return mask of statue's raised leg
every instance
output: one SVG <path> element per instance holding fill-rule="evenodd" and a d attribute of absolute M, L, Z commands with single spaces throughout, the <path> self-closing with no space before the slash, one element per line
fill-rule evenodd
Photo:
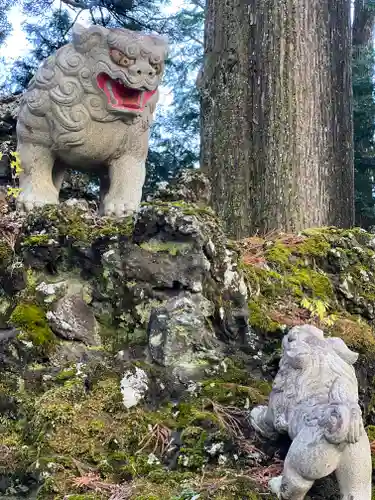
<path fill-rule="evenodd" d="M 371 454 L 369 441 L 367 436 L 364 432 L 359 441 L 354 444 L 349 444 L 342 453 L 340 464 L 335 472 L 340 488 L 341 495 L 343 500 L 369 500 L 372 498 L 371 493 L 372 471 Z"/>
<path fill-rule="evenodd" d="M 278 438 L 279 434 L 268 417 L 269 417 L 269 410 L 267 406 L 260 405 L 253 408 L 249 415 L 248 420 L 252 427 L 262 436 L 272 440 L 276 440 Z"/>
<path fill-rule="evenodd" d="M 107 216 L 112 216 L 121 217 L 130 215 L 139 209 L 142 196 L 142 190 L 145 179 L 145 163 L 143 159 L 128 156 L 124 156 L 118 159 L 113 160 L 109 166 L 109 170 L 110 184 L 109 189 L 103 200 L 103 208 L 102 212 Z"/>
<path fill-rule="evenodd" d="M 24 210 L 28 211 L 34 208 L 50 204 L 58 204 L 58 192 L 53 183 L 52 176 L 52 172 L 55 159 L 49 148 L 41 145 L 29 143 L 19 143 L 17 148 L 20 158 L 22 171 L 19 181 L 20 192 L 17 198 L 17 208 L 22 211 Z"/>

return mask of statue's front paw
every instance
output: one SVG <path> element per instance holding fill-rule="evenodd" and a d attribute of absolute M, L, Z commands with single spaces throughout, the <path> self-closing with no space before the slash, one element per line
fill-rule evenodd
<path fill-rule="evenodd" d="M 112 201 L 104 201 L 103 208 L 103 216 L 109 216 L 119 218 L 127 217 L 132 215 L 136 210 L 127 204 L 122 202 Z"/>
<path fill-rule="evenodd" d="M 41 188 L 37 189 L 30 186 L 26 188 L 21 188 L 19 193 L 16 199 L 16 206 L 18 211 L 23 212 L 29 212 L 36 208 L 42 207 L 46 205 L 54 205 L 58 204 L 58 195 L 57 190 L 53 189 Z"/>

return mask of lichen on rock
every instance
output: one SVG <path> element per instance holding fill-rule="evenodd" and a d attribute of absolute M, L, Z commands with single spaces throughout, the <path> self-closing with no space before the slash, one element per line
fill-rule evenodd
<path fill-rule="evenodd" d="M 135 367 L 134 373 L 130 371 L 126 372 L 120 382 L 121 391 L 123 398 L 123 403 L 126 408 L 130 408 L 137 405 L 144 395 L 148 388 L 148 380 L 147 375 L 141 368 Z"/>
<path fill-rule="evenodd" d="M 222 347 L 216 337 L 209 319 L 214 315 L 214 305 L 198 293 L 194 295 L 189 294 L 181 295 L 166 302 L 164 306 L 153 310 L 150 317 L 148 328 L 148 344 L 151 357 L 154 362 L 166 367 L 170 367 L 177 378 L 189 380 L 202 377 L 205 368 L 209 367 L 212 363 L 216 363 L 223 358 Z"/>

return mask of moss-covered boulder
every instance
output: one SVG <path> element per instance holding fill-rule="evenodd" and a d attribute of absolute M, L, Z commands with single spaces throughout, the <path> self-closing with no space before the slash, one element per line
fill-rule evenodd
<path fill-rule="evenodd" d="M 1 289 L 6 329 L 0 339 L 0 350 L 2 379 L 0 404 L 4 411 L 0 420 L 1 446 L 8 459 L 0 464 L 0 494 L 5 497 L 46 498 L 107 498 L 123 491 L 131 498 L 190 498 L 199 494 L 204 498 L 257 498 L 263 487 L 253 476 L 244 473 L 244 468 L 261 463 L 268 467 L 267 456 L 246 443 L 251 432 L 244 417 L 249 406 L 266 400 L 271 385 L 248 375 L 252 357 L 234 347 L 248 332 L 247 288 L 239 267 L 239 251 L 226 238 L 215 215 L 201 203 L 192 190 L 203 185 L 199 182 L 182 190 L 193 204 L 173 197 L 169 189 L 168 200 L 158 198 L 144 204 L 135 220 L 118 221 L 99 217 L 86 203 L 67 201 L 56 207 L 45 207 L 24 217 L 11 211 L 3 221 L 4 229 L 11 219 L 18 224 L 11 241 L 4 235 L 0 280 L 5 276 L 8 284 Z"/>
<path fill-rule="evenodd" d="M 308 321 L 341 338 L 361 355 L 357 368 L 364 417 L 370 434 L 375 423 L 373 378 L 375 374 L 374 300 L 375 254 L 373 236 L 360 230 L 347 231 L 328 228 L 307 231 L 298 235 L 277 235 L 234 242 L 227 239 L 215 214 L 206 205 L 210 187 L 200 173 L 188 172 L 143 204 L 135 219 L 116 220 L 99 216 L 88 204 L 70 200 L 56 207 L 45 207 L 25 216 L 10 211 L 1 221 L 0 254 L 0 410 L 0 494 L 1 498 L 82 499 L 128 498 L 141 500 L 174 499 L 241 499 L 272 498 L 267 492 L 267 479 L 279 473 L 290 441 L 271 443 L 260 439 L 247 424 L 247 412 L 253 405 L 266 402 L 278 364 L 281 338 L 287 327 Z M 338 498 L 333 481 L 312 489 L 311 498 Z"/>

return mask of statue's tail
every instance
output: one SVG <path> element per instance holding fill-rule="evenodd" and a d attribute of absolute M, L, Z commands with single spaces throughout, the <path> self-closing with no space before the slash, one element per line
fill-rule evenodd
<path fill-rule="evenodd" d="M 330 403 L 327 408 L 324 415 L 320 421 L 320 425 L 323 429 L 323 433 L 327 441 L 333 444 L 350 443 L 356 443 L 360 438 L 364 431 L 361 409 L 357 403 L 343 403 Z"/>

